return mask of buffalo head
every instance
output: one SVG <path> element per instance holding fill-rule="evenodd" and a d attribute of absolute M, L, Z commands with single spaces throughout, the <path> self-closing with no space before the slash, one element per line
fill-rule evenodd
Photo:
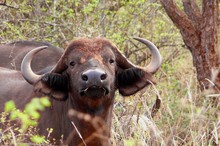
<path fill-rule="evenodd" d="M 33 72 L 30 65 L 34 54 L 46 48 L 46 46 L 39 47 L 29 52 L 25 57 L 22 63 L 21 68 L 22 75 L 29 83 L 34 85 L 36 91 L 40 92 L 56 99 L 60 99 L 60 100 L 72 97 L 76 101 L 93 108 L 100 105 L 106 101 L 108 101 L 114 97 L 115 90 L 118 89 L 121 94 L 125 96 L 132 95 L 152 82 L 151 75 L 157 71 L 161 64 L 161 57 L 159 51 L 153 43 L 142 38 L 134 38 L 149 47 L 152 57 L 150 64 L 144 68 L 134 65 L 121 54 L 118 48 L 109 41 L 102 38 L 98 38 L 94 39 L 81 39 L 72 41 L 63 54 L 59 61 L 49 73 L 41 75 L 38 75 Z"/>

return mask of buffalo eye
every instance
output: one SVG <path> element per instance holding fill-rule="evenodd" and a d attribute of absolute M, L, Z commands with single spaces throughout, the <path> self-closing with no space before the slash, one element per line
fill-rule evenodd
<path fill-rule="evenodd" d="M 70 64 L 70 66 L 75 66 L 76 63 L 73 61 L 71 61 Z"/>
<path fill-rule="evenodd" d="M 113 64 L 115 62 L 114 59 L 110 59 L 109 62 L 111 64 Z"/>

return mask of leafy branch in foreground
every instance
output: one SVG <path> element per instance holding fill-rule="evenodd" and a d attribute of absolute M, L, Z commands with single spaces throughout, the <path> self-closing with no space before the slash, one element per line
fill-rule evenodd
<path fill-rule="evenodd" d="M 44 98 L 35 98 L 30 101 L 25 107 L 23 110 L 18 110 L 13 100 L 9 101 L 5 104 L 4 111 L 6 112 L 1 113 L 0 117 L 1 123 L 0 131 L 1 135 L 0 139 L 0 143 L 5 145 L 9 145 L 14 144 L 12 145 L 17 145 L 17 143 L 27 143 L 31 141 L 34 143 L 47 143 L 47 142 L 44 137 L 40 136 L 41 135 L 36 135 L 36 131 L 35 127 L 37 124 L 37 122 L 40 117 L 40 112 L 44 110 L 45 108 L 50 106 L 50 102 L 48 98 L 46 97 L 42 97 Z"/>

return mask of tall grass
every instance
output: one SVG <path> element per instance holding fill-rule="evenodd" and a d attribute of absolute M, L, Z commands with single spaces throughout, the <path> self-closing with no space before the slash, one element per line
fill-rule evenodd
<path fill-rule="evenodd" d="M 165 63 L 157 75 L 158 79 L 157 82 L 156 89 L 151 87 L 144 90 L 136 95 L 126 99 L 118 96 L 116 101 L 113 120 L 112 138 L 115 145 L 120 146 L 162 146 L 211 146 L 220 145 L 220 112 L 219 103 L 217 106 L 213 106 L 213 98 L 210 94 L 210 92 L 204 91 L 203 92 L 199 90 L 195 72 L 191 62 L 192 61 L 189 53 L 185 51 L 181 51 L 182 55 L 178 57 L 170 64 Z M 160 109 L 159 110 L 155 117 L 151 117 L 151 109 L 158 92 L 162 100 Z M 220 95 L 216 95 L 217 97 L 219 101 L 219 96 Z M 170 68 L 167 71 L 166 68 Z"/>

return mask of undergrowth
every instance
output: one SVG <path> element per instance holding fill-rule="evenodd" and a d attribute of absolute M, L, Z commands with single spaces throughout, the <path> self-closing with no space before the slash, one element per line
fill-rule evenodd
<path fill-rule="evenodd" d="M 202 91 L 198 88 L 196 74 L 192 65 L 190 62 L 191 60 L 190 54 L 185 51 L 181 51 L 182 55 L 175 59 L 179 60 L 170 64 L 164 63 L 161 70 L 159 72 L 156 77 L 157 81 L 156 89 L 151 87 L 146 89 L 134 96 L 127 98 L 117 97 L 117 100 L 113 120 L 112 138 L 115 146 L 183 146 L 216 146 L 220 144 L 220 108 L 218 103 L 217 107 L 213 105 L 213 97 L 211 96 L 209 91 Z M 162 100 L 160 109 L 159 110 L 155 117 L 151 117 L 151 110 L 157 96 L 160 96 Z M 220 95 L 216 95 L 217 96 L 218 100 Z M 181 60 L 184 56 L 185 60 Z"/>

